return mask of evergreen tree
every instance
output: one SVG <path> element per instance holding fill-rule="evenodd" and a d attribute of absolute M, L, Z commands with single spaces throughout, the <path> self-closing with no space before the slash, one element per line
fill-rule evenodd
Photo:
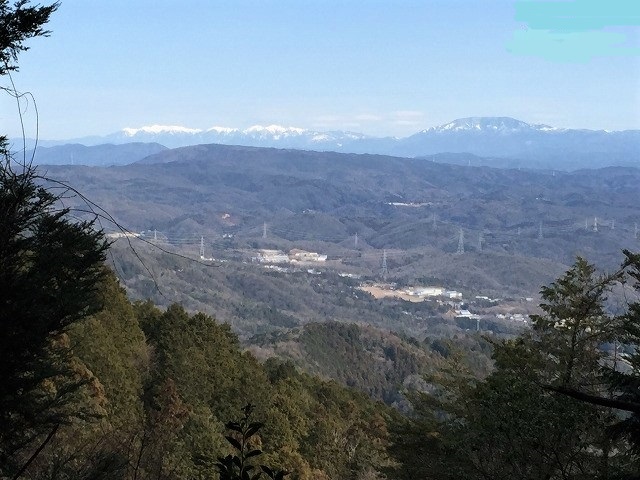
<path fill-rule="evenodd" d="M 570 270 L 550 285 L 542 288 L 542 314 L 533 317 L 534 327 L 515 339 L 493 342 L 494 370 L 485 380 L 475 382 L 461 374 L 431 384 L 429 394 L 415 395 L 417 419 L 398 435 L 396 448 L 403 463 L 401 478 L 415 478 L 416 473 L 423 478 L 542 479 L 623 479 L 637 478 L 639 456 L 630 447 L 637 446 L 639 437 L 638 350 L 640 343 L 640 308 L 636 300 L 625 305 L 621 314 L 612 311 L 608 295 L 631 279 L 637 289 L 640 278 L 640 257 L 626 252 L 627 259 L 619 270 L 611 274 L 599 275 L 593 266 L 579 258 Z M 411 445 L 419 445 L 415 455 L 406 453 Z M 629 353 L 620 356 L 619 348 Z"/>
<path fill-rule="evenodd" d="M 41 36 L 47 36 L 50 32 L 44 29 L 44 25 L 48 22 L 51 15 L 59 6 L 58 2 L 45 6 L 30 6 L 28 0 L 18 0 L 12 5 L 6 0 L 0 0 L 0 76 L 4 75 L 11 71 L 18 70 L 17 61 L 18 53 L 28 50 L 25 41 L 31 38 Z"/>
<path fill-rule="evenodd" d="M 105 271 L 103 264 L 107 245 L 101 233 L 94 230 L 92 222 L 73 222 L 68 217 L 69 210 L 59 207 L 58 197 L 39 185 L 35 169 L 27 166 L 16 169 L 8 155 L 0 166 L 0 290 L 2 297 L 0 304 L 0 464 L 17 449 L 24 447 L 37 436 L 68 420 L 70 413 L 63 408 L 86 379 L 70 362 L 70 352 L 67 331 L 75 323 L 98 311 L 100 305 L 97 287 Z"/>
<path fill-rule="evenodd" d="M 69 210 L 60 207 L 59 197 L 42 186 L 36 171 L 29 163 L 15 161 L 10 152 L 6 137 L 0 138 L 0 461 L 0 474 L 19 473 L 40 451 L 33 442 L 41 437 L 46 443 L 61 425 L 76 417 L 92 413 L 79 409 L 70 410 L 66 407 L 80 391 L 80 386 L 90 381 L 89 373 L 71 359 L 67 330 L 73 325 L 99 309 L 96 287 L 104 272 L 103 263 L 107 246 L 101 233 L 95 231 L 92 222 L 72 222 L 68 216 Z M 25 0 L 19 0 L 12 5 L 3 0 L 0 4 L 0 77 L 17 69 L 17 55 L 28 48 L 24 43 L 30 38 L 49 35 L 44 26 L 59 4 L 32 6 Z"/>

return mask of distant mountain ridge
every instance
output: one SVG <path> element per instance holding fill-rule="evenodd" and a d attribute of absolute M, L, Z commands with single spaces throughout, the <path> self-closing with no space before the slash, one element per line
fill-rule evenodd
<path fill-rule="evenodd" d="M 151 155 L 167 150 L 165 146 L 155 143 L 132 142 L 123 144 L 105 144 L 86 146 L 78 143 L 53 146 L 38 146 L 34 154 L 34 150 L 27 150 L 24 158 L 32 160 L 35 164 L 44 165 L 69 165 L 102 166 L 125 165 L 137 162 Z M 16 158 L 23 158 L 22 154 L 18 152 Z"/>
<path fill-rule="evenodd" d="M 126 128 L 120 131 L 107 135 L 103 140 L 113 143 L 125 143 L 130 141 L 155 142 L 171 147 L 179 147 L 205 143 L 236 144 L 246 146 L 260 146 L 294 148 L 304 148 L 313 146 L 332 147 L 328 149 L 341 148 L 345 143 L 372 138 L 359 133 L 338 131 L 326 132 L 315 131 L 297 127 L 286 127 L 278 125 L 255 125 L 245 129 L 216 126 L 206 129 L 198 129 L 176 126 L 151 125 L 138 128 Z"/>
<path fill-rule="evenodd" d="M 446 124 L 426 129 L 419 132 L 423 134 L 429 132 L 467 131 L 471 130 L 478 131 L 488 130 L 493 131 L 510 132 L 527 130 L 554 131 L 566 130 L 552 127 L 542 124 L 529 124 L 525 122 L 508 117 L 468 117 L 455 120 Z"/>
<path fill-rule="evenodd" d="M 412 157 L 428 156 L 443 153 L 463 153 L 483 157 L 479 165 L 568 170 L 609 166 L 640 166 L 640 130 L 613 131 L 558 128 L 541 124 L 531 124 L 508 117 L 466 117 L 438 126 L 425 129 L 405 138 L 368 136 L 360 133 L 344 131 L 321 131 L 275 125 L 263 126 L 257 125 L 244 129 L 216 126 L 206 129 L 157 125 L 129 128 L 101 137 L 88 137 L 72 141 L 83 145 L 110 144 L 122 144 L 134 142 L 157 143 L 172 148 L 201 144 L 215 144 L 354 153 L 364 153 Z M 47 146 L 51 142 L 41 142 Z"/>

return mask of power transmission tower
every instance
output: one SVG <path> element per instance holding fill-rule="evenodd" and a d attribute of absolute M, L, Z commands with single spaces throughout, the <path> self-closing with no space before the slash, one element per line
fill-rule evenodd
<path fill-rule="evenodd" d="M 598 228 L 597 217 L 594 217 L 593 230 L 595 232 L 599 231 L 598 230 Z"/>
<path fill-rule="evenodd" d="M 543 235 L 542 222 L 539 223 L 538 239 L 543 239 Z"/>
<path fill-rule="evenodd" d="M 265 221 L 263 224 L 263 229 L 262 238 L 265 239 L 267 238 L 267 225 Z"/>
<path fill-rule="evenodd" d="M 588 219 L 589 218 L 585 219 L 585 230 L 588 230 Z"/>
<path fill-rule="evenodd" d="M 437 228 L 437 220 L 436 215 L 437 214 L 433 213 L 432 218 L 432 226 L 434 230 Z"/>
<path fill-rule="evenodd" d="M 384 251 L 383 249 L 383 254 L 381 270 L 381 275 L 384 281 L 385 280 L 386 280 L 388 274 L 387 259 L 386 248 Z"/>
<path fill-rule="evenodd" d="M 203 259 L 204 259 L 204 240 L 203 236 L 201 236 L 200 247 L 200 258 Z"/>
<path fill-rule="evenodd" d="M 634 238 L 637 239 L 638 239 L 638 225 L 636 222 L 634 225 Z"/>
<path fill-rule="evenodd" d="M 358 236 L 357 231 L 355 234 L 354 245 L 357 250 L 358 247 Z"/>
<path fill-rule="evenodd" d="M 460 229 L 459 232 L 458 246 L 457 251 L 456 253 L 459 255 L 464 254 L 464 234 L 462 229 Z"/>

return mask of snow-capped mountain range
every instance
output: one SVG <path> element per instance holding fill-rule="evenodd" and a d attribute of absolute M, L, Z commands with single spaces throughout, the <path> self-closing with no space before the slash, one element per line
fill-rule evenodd
<path fill-rule="evenodd" d="M 530 124 L 508 117 L 470 117 L 455 120 L 449 123 L 424 130 L 418 133 L 437 132 L 483 131 L 487 131 L 509 133 L 525 131 L 556 131 L 563 130 L 542 124 Z"/>
<path fill-rule="evenodd" d="M 257 125 L 244 129 L 216 126 L 206 129 L 191 128 L 180 126 L 151 125 L 138 128 L 127 128 L 104 137 L 105 140 L 116 141 L 153 141 L 170 147 L 191 145 L 195 141 L 206 140 L 200 143 L 227 143 L 223 140 L 239 139 L 244 144 L 251 141 L 282 142 L 286 144 L 296 139 L 318 144 L 329 142 L 339 148 L 345 146 L 341 143 L 367 140 L 386 140 L 392 143 L 402 143 L 403 139 L 392 137 L 377 138 L 354 132 L 336 131 L 317 131 L 296 127 L 286 127 L 278 125 L 261 126 Z M 455 120 L 444 125 L 428 128 L 415 134 L 420 136 L 458 132 L 476 132 L 510 134 L 528 132 L 557 132 L 566 130 L 539 124 L 533 125 L 507 117 L 471 117 Z M 207 140 L 216 140 L 216 142 L 205 142 Z"/>
<path fill-rule="evenodd" d="M 318 131 L 301 128 L 275 125 L 263 126 L 258 125 L 243 129 L 216 126 L 205 129 L 171 126 L 155 125 L 124 129 L 106 136 L 77 139 L 73 141 L 56 143 L 77 143 L 85 145 L 114 144 L 123 144 L 135 142 L 156 143 L 172 148 L 200 144 L 218 144 L 357 153 L 365 153 L 415 157 L 446 153 L 469 153 L 476 156 L 510 160 L 499 164 L 520 167 L 570 169 L 608 165 L 627 165 L 640 166 L 640 130 L 612 131 L 557 128 L 540 124 L 531 124 L 508 117 L 469 117 L 455 120 L 446 124 L 426 129 L 406 138 L 386 137 L 373 137 L 358 133 L 342 131 Z M 53 145 L 49 141 L 40 143 L 46 145 Z"/>
<path fill-rule="evenodd" d="M 296 127 L 286 127 L 278 125 L 261 126 L 257 125 L 244 129 L 216 126 L 206 129 L 197 129 L 180 126 L 151 125 L 138 128 L 127 128 L 104 137 L 104 140 L 120 143 L 131 141 L 156 142 L 171 147 L 176 147 L 204 143 L 236 144 L 250 146 L 282 146 L 286 148 L 299 148 L 309 144 L 323 144 L 328 143 L 339 147 L 343 140 L 352 141 L 367 138 L 364 134 L 349 132 L 319 132 Z"/>

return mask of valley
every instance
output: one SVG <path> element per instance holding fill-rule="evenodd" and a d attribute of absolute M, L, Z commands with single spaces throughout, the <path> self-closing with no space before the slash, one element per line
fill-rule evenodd
<path fill-rule="evenodd" d="M 178 302 L 191 311 L 203 311 L 228 324 L 244 339 L 328 320 L 374 326 L 423 339 L 453 336 L 478 330 L 510 336 L 526 327 L 528 315 L 537 312 L 540 286 L 550 284 L 580 255 L 607 271 L 617 267 L 622 249 L 637 249 L 640 208 L 633 203 L 640 193 L 640 170 L 620 167 L 564 172 L 490 168 L 438 163 L 422 159 L 217 145 L 202 145 L 161 151 L 131 165 L 107 167 L 48 166 L 47 175 L 70 183 L 112 217 L 101 216 L 100 223 L 114 242 L 109 260 L 132 299 L 151 299 L 160 306 Z M 90 209 L 77 197 L 66 201 L 78 209 L 78 218 L 91 218 Z M 441 295 L 420 297 L 406 292 L 440 288 Z"/>

